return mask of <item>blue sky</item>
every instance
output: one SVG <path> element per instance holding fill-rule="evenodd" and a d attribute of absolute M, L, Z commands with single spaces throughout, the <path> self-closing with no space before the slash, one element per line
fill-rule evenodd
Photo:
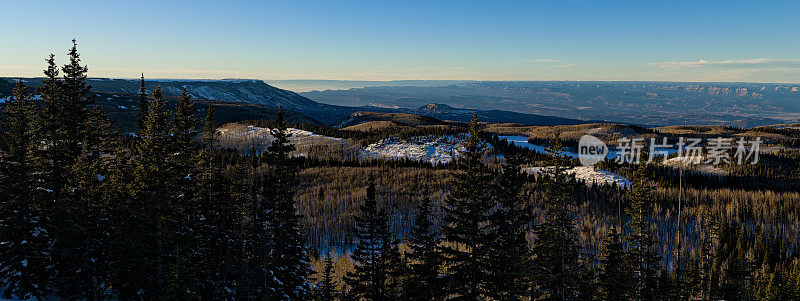
<path fill-rule="evenodd" d="M 71 38 L 76 37 L 91 76 L 135 78 L 142 71 L 149 78 L 232 78 L 374 80 L 425 79 L 509 80 L 643 80 L 800 82 L 800 1 L 614 1 L 590 0 L 514 1 L 106 1 L 5 1 L 0 12 L 0 24 L 4 33 L 0 47 L 0 76 L 40 76 L 45 57 L 52 51 L 62 63 Z"/>

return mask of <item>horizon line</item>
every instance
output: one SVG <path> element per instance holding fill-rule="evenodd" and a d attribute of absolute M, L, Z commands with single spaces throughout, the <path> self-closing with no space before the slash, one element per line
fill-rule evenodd
<path fill-rule="evenodd" d="M 367 80 L 345 79 L 323 79 L 303 78 L 281 79 L 243 78 L 226 77 L 224 78 L 192 78 L 166 77 L 150 78 L 144 77 L 145 81 L 170 80 L 177 81 L 181 80 L 192 81 L 213 81 L 236 80 L 242 80 L 261 81 L 265 82 L 272 81 L 311 81 L 348 82 L 391 82 L 414 81 L 445 82 L 656 82 L 679 83 L 735 83 L 758 84 L 796 84 L 800 85 L 800 81 L 771 82 L 751 81 L 709 81 L 687 80 L 580 80 L 558 79 L 545 80 L 541 79 L 528 79 L 524 80 L 512 79 L 418 79 Z M 87 77 L 87 79 L 137 80 L 141 77 L 126 78 L 126 77 L 101 77 Z M 0 76 L 0 78 L 9 79 L 29 79 L 44 78 L 44 76 L 25 77 L 17 76 Z"/>

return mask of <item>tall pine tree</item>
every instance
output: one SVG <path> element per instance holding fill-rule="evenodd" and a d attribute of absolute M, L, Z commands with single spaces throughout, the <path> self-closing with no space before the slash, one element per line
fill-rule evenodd
<path fill-rule="evenodd" d="M 598 286 L 598 297 L 602 300 L 627 300 L 630 287 L 630 282 L 631 276 L 628 269 L 628 266 L 625 261 L 625 251 L 621 235 L 617 229 L 613 225 L 611 230 L 603 240 L 600 247 L 601 252 L 599 260 L 599 271 L 597 280 Z"/>
<path fill-rule="evenodd" d="M 59 107 L 62 111 L 58 112 L 64 132 L 62 153 L 60 155 L 67 158 L 66 166 L 68 170 L 72 166 L 79 156 L 82 150 L 81 144 L 88 129 L 85 127 L 90 115 L 90 110 L 89 105 L 94 104 L 94 95 L 90 93 L 91 86 L 86 83 L 88 68 L 81 65 L 80 55 L 77 50 L 77 44 L 75 39 L 72 39 L 73 45 L 68 54 L 69 62 L 62 67 L 63 77 L 62 86 L 60 90 L 63 104 Z"/>
<path fill-rule="evenodd" d="M 272 262 L 276 277 L 280 283 L 277 294 L 278 298 L 285 298 L 291 300 L 300 300 L 308 297 L 308 289 L 309 285 L 306 278 L 309 272 L 308 261 L 303 234 L 300 223 L 300 216 L 295 208 L 294 189 L 297 184 L 297 166 L 289 157 L 289 153 L 295 149 L 288 139 L 292 136 L 288 131 L 283 109 L 279 106 L 275 127 L 271 130 L 271 134 L 274 139 L 268 150 L 271 159 L 273 179 L 267 182 L 272 185 L 269 198 L 274 205 L 274 209 L 269 216 L 272 218 L 271 227 L 273 233 L 271 238 L 275 240 Z"/>
<path fill-rule="evenodd" d="M 637 167 L 631 182 L 631 189 L 627 193 L 628 206 L 625 211 L 629 217 L 627 224 L 631 231 L 624 237 L 628 247 L 626 255 L 632 277 L 630 300 L 650 300 L 655 298 L 655 290 L 657 286 L 657 274 L 660 268 L 660 258 L 654 249 L 656 242 L 651 232 L 651 221 L 649 217 L 651 212 L 651 187 L 648 181 L 647 167 L 644 163 Z"/>
<path fill-rule="evenodd" d="M 62 112 L 66 106 L 61 92 L 62 88 L 62 81 L 59 75 L 59 69 L 55 62 L 54 56 L 52 53 L 46 61 L 48 65 L 44 72 L 45 78 L 38 91 L 41 96 L 44 106 L 40 115 L 39 123 L 41 127 L 40 139 L 41 147 L 36 148 L 36 167 L 41 189 L 37 190 L 41 195 L 37 196 L 44 203 L 50 204 L 45 210 L 49 216 L 59 206 L 55 200 L 61 199 L 62 190 L 66 183 L 67 176 L 71 165 L 68 156 L 63 155 L 64 143 L 66 129 L 62 120 Z"/>
<path fill-rule="evenodd" d="M 575 202 L 572 192 L 574 185 L 574 175 L 565 172 L 567 166 L 565 160 L 560 139 L 557 134 L 551 140 L 546 150 L 552 161 L 552 166 L 542 175 L 546 177 L 542 193 L 545 208 L 544 221 L 534 227 L 535 238 L 533 243 L 535 278 L 534 296 L 539 299 L 562 300 L 573 299 L 579 294 L 582 266 L 580 256 L 573 210 Z"/>
<path fill-rule="evenodd" d="M 197 280 L 199 299 L 232 299 L 236 297 L 236 288 L 241 279 L 241 273 L 239 269 L 242 258 L 241 246 L 242 242 L 241 230 L 243 210 L 242 209 L 244 184 L 238 182 L 245 174 L 235 172 L 239 169 L 224 169 L 215 151 L 217 136 L 214 107 L 209 105 L 202 136 L 202 150 L 199 155 L 198 165 L 197 202 L 200 212 L 200 228 L 198 232 L 198 238 L 202 247 L 195 251 L 199 267 L 195 276 Z"/>
<path fill-rule="evenodd" d="M 520 159 L 516 156 L 509 156 L 499 175 L 495 177 L 493 195 L 496 205 L 489 218 L 493 226 L 491 236 L 490 264 L 491 276 L 488 283 L 488 292 L 493 298 L 503 300 L 518 300 L 528 292 L 531 286 L 532 267 L 531 254 L 526 236 L 532 212 L 529 200 L 525 198 L 525 176 L 520 169 Z"/>
<path fill-rule="evenodd" d="M 381 214 L 382 210 L 379 210 L 375 195 L 376 189 L 375 183 L 371 181 L 366 190 L 367 196 L 360 207 L 360 212 L 356 219 L 356 245 L 353 251 L 354 271 L 348 273 L 345 281 L 349 288 L 346 294 L 356 300 L 384 300 L 388 299 L 385 285 L 386 281 L 386 270 L 383 260 L 383 240 L 387 231 L 385 217 Z"/>
<path fill-rule="evenodd" d="M 487 267 L 489 243 L 489 234 L 488 212 L 493 204 L 491 204 L 490 190 L 487 186 L 491 181 L 491 174 L 482 161 L 486 148 L 485 144 L 479 137 L 480 133 L 477 117 L 473 117 L 469 127 L 469 134 L 464 143 L 464 150 L 457 161 L 458 170 L 454 176 L 453 188 L 445 199 L 445 215 L 442 226 L 443 242 L 441 250 L 443 257 L 447 293 L 459 299 L 477 299 L 484 295 L 486 286 L 486 276 L 489 272 Z"/>
<path fill-rule="evenodd" d="M 407 296 L 413 300 L 436 300 L 440 299 L 441 284 L 439 280 L 439 270 L 441 263 L 441 257 L 437 250 L 438 237 L 433 226 L 432 204 L 426 191 L 418 202 L 413 226 L 407 241 L 410 252 L 408 255 L 410 268 L 410 275 L 407 285 Z"/>
<path fill-rule="evenodd" d="M 321 279 L 319 281 L 318 287 L 314 295 L 314 301 L 334 301 L 338 295 L 338 291 L 336 281 L 333 274 L 334 265 L 331 253 L 324 259 L 324 268 Z"/>
<path fill-rule="evenodd" d="M 102 299 L 111 295 L 108 289 L 110 253 L 108 246 L 109 230 L 109 210 L 115 200 L 106 199 L 108 186 L 104 181 L 109 172 L 108 163 L 104 155 L 113 151 L 113 134 L 110 129 L 110 122 L 103 111 L 97 107 L 93 107 L 85 124 L 86 129 L 81 153 L 72 168 L 68 184 L 70 188 L 66 196 L 67 220 L 62 221 L 62 233 L 70 233 L 69 239 L 62 239 L 61 246 L 69 251 L 62 257 L 68 260 L 61 265 L 59 278 L 60 286 L 59 296 L 66 299 Z"/>
<path fill-rule="evenodd" d="M 166 245 L 170 240 L 164 224 L 174 198 L 171 182 L 173 170 L 170 158 L 172 154 L 172 139 L 169 114 L 165 108 L 166 101 L 163 97 L 161 88 L 159 85 L 151 95 L 148 117 L 138 143 L 132 163 L 133 167 L 133 176 L 130 190 L 134 208 L 136 222 L 132 227 L 131 235 L 138 235 L 141 240 L 131 240 L 142 244 L 131 262 L 133 266 L 127 267 L 141 275 L 150 275 L 146 277 L 136 277 L 129 283 L 134 292 L 146 298 L 153 298 L 162 294 L 165 287 L 166 259 L 167 250 Z"/>
<path fill-rule="evenodd" d="M 140 83 L 140 87 L 138 96 L 136 118 L 137 116 L 135 132 L 138 134 L 145 129 L 148 114 L 149 106 L 149 101 L 145 84 L 144 76 L 142 72 Z"/>
<path fill-rule="evenodd" d="M 191 298 L 196 296 L 195 280 L 193 273 L 197 270 L 198 266 L 193 257 L 200 244 L 197 231 L 201 228 L 200 221 L 201 217 L 196 195 L 197 174 L 196 176 L 198 145 L 194 140 L 198 134 L 198 121 L 195 117 L 195 111 L 192 99 L 185 87 L 179 97 L 172 116 L 172 140 L 170 162 L 170 167 L 174 169 L 169 175 L 172 190 L 175 197 L 166 215 L 164 227 L 171 236 L 168 251 L 171 255 L 165 268 L 169 271 L 166 276 L 171 298 Z"/>

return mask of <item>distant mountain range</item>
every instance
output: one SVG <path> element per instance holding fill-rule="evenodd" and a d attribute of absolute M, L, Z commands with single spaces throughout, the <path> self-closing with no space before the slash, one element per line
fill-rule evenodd
<path fill-rule="evenodd" d="M 435 103 L 430 103 L 407 111 L 407 112 L 436 118 L 442 120 L 466 122 L 470 121 L 474 114 L 481 122 L 500 123 L 514 123 L 532 125 L 569 125 L 589 123 L 589 121 L 550 116 L 527 114 L 508 111 L 494 110 L 483 110 L 455 108 L 445 104 Z"/>
<path fill-rule="evenodd" d="M 264 81 L 279 88 L 299 92 L 330 90 L 338 90 L 356 88 L 387 86 L 443 86 L 456 84 L 471 83 L 476 81 L 460 80 L 402 80 L 380 81 L 362 81 L 340 80 L 308 80 L 301 79 L 297 80 L 266 80 Z"/>
<path fill-rule="evenodd" d="M 583 123 L 579 120 L 494 110 L 481 110 L 454 108 L 443 104 L 430 104 L 417 108 L 388 108 L 372 106 L 357 106 L 335 105 L 320 103 L 291 91 L 280 89 L 259 80 L 247 80 L 234 79 L 230 80 L 145 80 L 145 88 L 151 92 L 157 85 L 161 85 L 164 95 L 168 97 L 177 97 L 184 88 L 196 99 L 222 101 L 228 108 L 237 110 L 236 116 L 244 116 L 256 120 L 260 111 L 274 111 L 278 106 L 282 106 L 287 110 L 306 117 L 296 119 L 323 124 L 334 125 L 358 111 L 365 111 L 389 113 L 405 113 L 423 115 L 442 120 L 465 122 L 470 120 L 473 114 L 477 115 L 482 122 L 507 122 L 534 125 L 570 124 Z M 91 78 L 87 81 L 92 85 L 92 91 L 98 94 L 98 103 L 110 108 L 124 107 L 128 110 L 136 103 L 129 103 L 139 92 L 139 80 L 125 79 Z M 19 79 L 0 78 L 0 98 L 10 95 L 13 84 Z M 41 83 L 42 78 L 24 78 L 29 85 L 37 85 Z M 237 102 L 247 104 L 251 106 L 232 106 Z M 253 106 L 262 106 L 262 110 Z"/>
<path fill-rule="evenodd" d="M 342 90 L 327 90 L 298 93 L 278 88 L 259 80 L 146 80 L 146 88 L 151 91 L 160 83 L 166 96 L 178 96 L 184 87 L 197 99 L 244 103 L 264 108 L 249 107 L 247 116 L 258 118 L 256 112 L 269 111 L 281 106 L 319 124 L 336 125 L 355 112 L 362 111 L 418 114 L 442 120 L 466 122 L 475 114 L 481 121 L 514 123 L 534 125 L 577 124 L 598 121 L 617 122 L 653 126 L 693 124 L 747 127 L 784 123 L 794 123 L 800 121 L 800 85 L 786 84 L 732 83 L 618 82 L 507 82 L 429 81 L 363 82 L 329 81 L 331 85 L 360 84 L 368 87 Z M 91 78 L 89 82 L 95 92 L 121 96 L 132 96 L 139 92 L 139 81 L 134 79 Z M 0 79 L 0 98 L 8 97 L 16 79 Z M 23 79 L 31 84 L 40 83 L 40 78 Z M 369 86 L 379 84 L 394 84 L 407 86 Z"/>
<path fill-rule="evenodd" d="M 439 86 L 433 81 L 426 81 L 412 86 L 388 81 L 385 86 L 371 86 L 338 90 L 309 91 L 299 94 L 320 102 L 331 104 L 366 105 L 380 107 L 400 107 L 411 108 L 433 103 L 445 104 L 455 108 L 468 108 L 480 110 L 497 110 L 543 116 L 553 116 L 581 120 L 602 120 L 653 126 L 693 124 L 703 124 L 747 127 L 799 121 L 800 117 L 800 84 L 738 83 L 643 82 L 567 81 L 532 81 L 442 82 Z"/>

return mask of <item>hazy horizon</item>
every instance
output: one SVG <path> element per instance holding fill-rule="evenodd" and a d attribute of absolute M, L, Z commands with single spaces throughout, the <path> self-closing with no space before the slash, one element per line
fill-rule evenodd
<path fill-rule="evenodd" d="M 655 80 L 453 80 L 445 79 L 437 80 L 415 79 L 381 80 L 348 80 L 326 79 L 269 79 L 247 78 L 155 78 L 144 77 L 148 81 L 211 81 L 234 80 L 258 80 L 282 89 L 299 93 L 328 90 L 340 90 L 387 86 L 391 85 L 404 86 L 442 86 L 460 83 L 481 82 L 653 82 L 676 83 L 723 83 L 734 84 L 738 83 L 747 84 L 753 84 L 800 85 L 800 82 L 763 82 L 741 81 L 677 81 Z M 89 79 L 106 79 L 139 80 L 139 77 L 100 77 L 90 76 Z M 43 78 L 40 76 L 24 77 L 16 76 L 0 76 L 0 78 L 4 78 L 13 79 L 17 77 L 24 78 Z"/>
<path fill-rule="evenodd" d="M 422 80 L 533 81 L 546 80 L 603 81 L 755 82 L 797 83 L 800 79 L 800 45 L 793 28 L 800 28 L 800 18 L 795 17 L 800 5 L 797 1 L 752 2 L 748 1 L 709 2 L 677 1 L 662 3 L 586 0 L 552 1 L 467 2 L 463 1 L 439 2 L 408 1 L 403 3 L 298 1 L 236 1 L 218 5 L 203 1 L 140 1 L 135 5 L 103 1 L 80 1 L 80 5 L 56 1 L 7 2 L 0 14 L 0 23 L 6 30 L 3 41 L 13 46 L 0 48 L 0 76 L 41 76 L 45 58 L 51 53 L 62 63 L 72 38 L 76 38 L 84 61 L 93 77 L 132 78 L 143 72 L 150 78 L 250 78 L 266 80 L 310 79 L 327 80 Z"/>

